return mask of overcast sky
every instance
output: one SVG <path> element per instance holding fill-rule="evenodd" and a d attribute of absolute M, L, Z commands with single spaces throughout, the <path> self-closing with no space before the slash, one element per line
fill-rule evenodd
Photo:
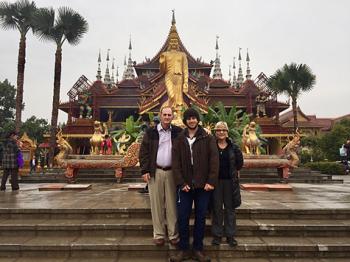
<path fill-rule="evenodd" d="M 171 25 L 171 10 L 175 8 L 178 33 L 187 50 L 196 58 L 201 56 L 206 63 L 215 59 L 215 38 L 219 36 L 219 50 L 224 78 L 228 80 L 228 72 L 234 56 L 238 57 L 238 48 L 242 47 L 244 60 L 247 47 L 250 55 L 253 80 L 261 71 L 269 76 L 286 63 L 295 62 L 309 65 L 318 79 L 312 92 L 302 94 L 298 102 L 305 114 L 315 114 L 319 117 L 336 117 L 350 113 L 349 107 L 350 95 L 349 75 L 350 71 L 350 1 L 344 0 L 218 0 L 178 0 L 174 1 L 156 0 L 62 0 L 58 1 L 36 0 L 37 7 L 51 7 L 69 6 L 85 17 L 89 24 L 89 30 L 78 46 L 71 46 L 66 42 L 63 47 L 63 53 L 60 101 L 68 101 L 67 93 L 80 76 L 85 75 L 91 82 L 96 79 L 98 49 L 101 49 L 104 61 L 108 47 L 119 68 L 119 74 L 122 76 L 124 55 L 128 55 L 128 43 L 130 34 L 133 48 L 131 57 L 138 63 L 143 61 L 145 57 L 152 58 L 159 50 L 165 41 Z M 27 36 L 27 51 L 24 86 L 24 95 L 25 109 L 23 115 L 23 121 L 33 115 L 50 120 L 51 116 L 55 44 L 46 42 L 41 42 L 29 32 Z M 19 33 L 15 31 L 5 31 L 0 28 L 0 80 L 8 79 L 12 84 L 16 85 Z M 59 122 L 67 121 L 67 114 L 60 112 Z M 243 67 L 244 73 L 246 68 L 245 61 Z M 287 101 L 283 96 L 280 101 Z M 105 63 L 102 67 L 104 75 Z"/>

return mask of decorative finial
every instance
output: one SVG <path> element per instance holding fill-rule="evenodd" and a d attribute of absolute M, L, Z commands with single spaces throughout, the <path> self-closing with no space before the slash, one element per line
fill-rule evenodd
<path fill-rule="evenodd" d="M 107 63 L 106 71 L 105 72 L 104 83 L 109 86 L 111 85 L 111 80 L 109 70 L 109 59 L 110 61 L 109 55 L 110 49 L 107 49 L 107 55 L 106 59 Z"/>
<path fill-rule="evenodd" d="M 98 62 L 98 66 L 96 78 L 97 80 L 101 80 L 102 79 L 101 70 L 101 51 L 99 48 Z"/>
<path fill-rule="evenodd" d="M 106 61 L 108 62 L 110 60 L 109 55 L 110 49 L 107 49 L 107 56 Z"/>
<path fill-rule="evenodd" d="M 233 72 L 232 83 L 232 87 L 237 87 L 236 70 L 235 72 L 236 67 L 235 62 L 236 57 L 233 57 Z"/>
<path fill-rule="evenodd" d="M 129 51 L 133 50 L 132 49 L 131 38 L 131 34 L 129 37 Z"/>
<path fill-rule="evenodd" d="M 250 59 L 248 51 L 248 47 L 247 49 L 247 53 L 246 60 L 247 64 L 246 77 L 247 80 L 250 80 L 251 78 L 252 77 L 249 63 L 250 63 Z"/>
<path fill-rule="evenodd" d="M 172 9 L 172 25 L 175 25 L 176 24 L 175 15 L 175 9 Z"/>
<path fill-rule="evenodd" d="M 129 43 L 129 57 L 127 62 L 126 63 L 126 58 L 125 56 L 124 65 L 126 66 L 125 70 L 123 74 L 123 79 L 134 79 L 135 77 L 134 69 L 133 66 L 133 62 L 131 56 L 132 45 L 131 44 L 131 36 L 130 34 Z"/>
<path fill-rule="evenodd" d="M 115 63 L 115 59 L 113 56 L 112 61 L 112 68 L 111 66 L 112 71 L 111 82 L 112 84 L 116 83 L 114 81 L 114 77 Z"/>
<path fill-rule="evenodd" d="M 239 55 L 238 59 L 239 61 L 239 65 L 237 79 L 237 87 L 241 87 L 243 83 L 244 79 L 242 71 L 241 62 L 242 58 L 241 57 L 241 48 L 239 48 Z"/>
<path fill-rule="evenodd" d="M 222 74 L 220 58 L 218 51 L 219 47 L 218 44 L 218 40 L 219 36 L 216 36 L 216 48 L 215 46 L 216 52 L 216 58 L 214 62 L 214 66 L 213 77 L 215 79 L 222 79 Z"/>

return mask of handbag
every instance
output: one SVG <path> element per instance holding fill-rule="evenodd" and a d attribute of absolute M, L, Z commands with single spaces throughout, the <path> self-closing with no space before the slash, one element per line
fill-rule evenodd
<path fill-rule="evenodd" d="M 17 163 L 19 168 L 23 168 L 24 164 L 23 154 L 22 154 L 20 150 L 17 156 Z"/>
<path fill-rule="evenodd" d="M 240 185 L 238 179 L 237 181 L 233 181 L 233 208 L 238 208 L 241 204 L 241 198 Z"/>

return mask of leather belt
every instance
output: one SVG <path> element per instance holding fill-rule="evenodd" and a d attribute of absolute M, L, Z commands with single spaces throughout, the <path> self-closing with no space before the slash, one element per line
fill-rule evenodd
<path fill-rule="evenodd" d="M 160 169 L 164 171 L 168 171 L 172 169 L 171 166 L 166 167 L 162 167 L 157 165 L 157 167 L 156 165 L 157 169 Z"/>

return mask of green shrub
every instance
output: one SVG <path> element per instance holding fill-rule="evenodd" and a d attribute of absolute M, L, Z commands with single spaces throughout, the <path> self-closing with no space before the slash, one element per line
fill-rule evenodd
<path fill-rule="evenodd" d="M 344 175 L 345 173 L 345 169 L 343 164 L 334 162 L 308 162 L 310 163 L 306 163 L 305 166 L 311 168 L 312 170 L 316 170 L 326 174 L 337 175 Z"/>

